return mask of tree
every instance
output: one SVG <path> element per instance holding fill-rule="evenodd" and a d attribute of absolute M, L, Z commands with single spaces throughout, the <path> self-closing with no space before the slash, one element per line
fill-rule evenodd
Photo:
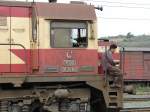
<path fill-rule="evenodd" d="M 128 32 L 126 36 L 129 40 L 131 38 L 135 36 L 130 32 Z"/>

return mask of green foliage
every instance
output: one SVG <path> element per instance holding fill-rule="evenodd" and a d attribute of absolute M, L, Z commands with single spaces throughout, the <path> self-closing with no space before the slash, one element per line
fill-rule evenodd
<path fill-rule="evenodd" d="M 130 32 L 128 32 L 126 36 L 126 38 L 130 39 L 131 38 L 135 36 Z"/>
<path fill-rule="evenodd" d="M 122 46 L 126 47 L 124 46 L 129 47 L 150 47 L 150 35 L 142 34 L 144 35 L 136 35 L 138 36 L 133 35 L 131 32 L 127 33 L 127 35 L 124 35 L 110 36 L 106 38 L 111 40 L 109 41 L 115 41 L 119 44 L 118 45 Z"/>

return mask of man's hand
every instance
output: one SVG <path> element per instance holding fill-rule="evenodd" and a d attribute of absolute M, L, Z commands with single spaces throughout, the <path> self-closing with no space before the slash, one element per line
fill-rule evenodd
<path fill-rule="evenodd" d="M 115 66 L 118 67 L 119 67 L 120 61 L 121 60 L 114 60 Z"/>
<path fill-rule="evenodd" d="M 115 65 L 116 64 L 120 64 L 120 60 L 114 60 Z"/>

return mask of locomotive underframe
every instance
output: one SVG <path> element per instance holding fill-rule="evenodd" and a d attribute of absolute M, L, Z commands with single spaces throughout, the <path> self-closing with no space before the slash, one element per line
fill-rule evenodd
<path fill-rule="evenodd" d="M 57 112 L 62 112 L 66 111 L 73 112 L 82 112 L 94 110 L 96 112 L 101 109 L 101 110 L 105 110 L 106 109 L 107 99 L 103 84 L 104 84 L 103 78 L 102 80 L 99 75 L 95 75 L 94 77 L 91 75 L 81 76 L 75 77 L 77 76 L 64 76 L 66 77 L 54 76 L 52 77 L 44 75 L 45 76 L 17 76 L 15 77 L 10 75 L 8 76 L 5 75 L 0 77 L 1 92 L 0 93 L 0 111 L 3 112 L 50 112 L 48 111 Z M 60 97 L 55 95 L 55 93 L 58 89 L 58 93 L 60 93 Z M 65 92 L 68 91 L 68 93 Z M 102 105 L 100 106 L 97 105 Z"/>

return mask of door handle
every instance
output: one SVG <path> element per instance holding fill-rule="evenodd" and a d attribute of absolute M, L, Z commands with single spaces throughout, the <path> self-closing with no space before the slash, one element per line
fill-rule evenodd
<path fill-rule="evenodd" d="M 11 41 L 14 41 L 13 37 L 12 39 L 11 37 Z"/>
<path fill-rule="evenodd" d="M 7 38 L 7 40 L 10 44 L 10 38 Z"/>
<path fill-rule="evenodd" d="M 11 43 L 14 43 L 14 39 L 12 37 L 11 39 Z"/>

